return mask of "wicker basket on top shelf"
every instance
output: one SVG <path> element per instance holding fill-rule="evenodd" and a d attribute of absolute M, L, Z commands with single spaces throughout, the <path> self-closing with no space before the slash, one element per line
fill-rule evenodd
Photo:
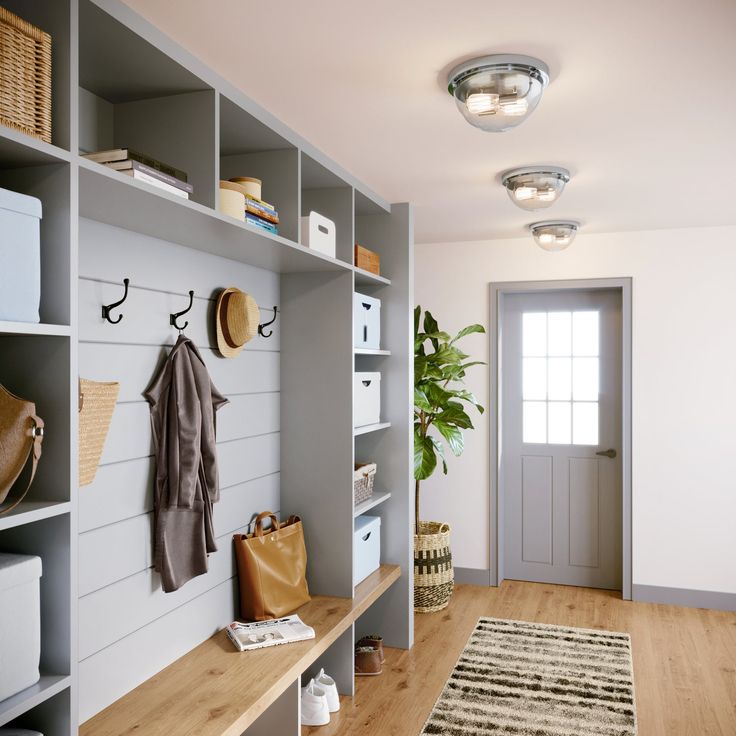
<path fill-rule="evenodd" d="M 371 498 L 373 491 L 374 482 L 377 469 L 376 463 L 369 463 L 365 464 L 356 464 L 354 472 L 354 504 L 355 506 Z"/>
<path fill-rule="evenodd" d="M 52 96 L 51 85 L 51 36 L 4 8 L 0 7 L 0 124 L 10 127 L 51 144 L 52 123 L 51 100 Z"/>

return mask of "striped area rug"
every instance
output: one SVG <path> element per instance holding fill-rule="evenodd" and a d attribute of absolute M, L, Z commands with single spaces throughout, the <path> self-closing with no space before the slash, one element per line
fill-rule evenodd
<path fill-rule="evenodd" d="M 500 735 L 509 736 L 633 736 L 637 734 L 630 639 L 629 634 L 487 618 L 480 618 L 423 729 L 422 734 L 450 736 Z"/>

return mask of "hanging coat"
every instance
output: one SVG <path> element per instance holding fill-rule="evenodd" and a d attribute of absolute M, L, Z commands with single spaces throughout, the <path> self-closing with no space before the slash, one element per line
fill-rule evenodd
<path fill-rule="evenodd" d="M 156 469 L 154 495 L 154 569 L 161 574 L 163 591 L 173 592 L 191 579 L 208 571 L 207 554 L 217 550 L 213 527 L 213 504 L 219 500 L 219 491 L 215 436 L 215 412 L 228 401 L 213 385 L 204 363 L 194 344 L 186 337 L 181 335 L 145 395 L 150 405 Z"/>

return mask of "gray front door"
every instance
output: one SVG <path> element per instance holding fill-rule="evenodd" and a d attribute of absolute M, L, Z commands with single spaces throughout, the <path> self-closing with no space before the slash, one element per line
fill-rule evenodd
<path fill-rule="evenodd" d="M 502 395 L 501 472 L 503 499 L 504 572 L 507 578 L 531 581 L 615 589 L 622 586 L 621 539 L 622 522 L 621 423 L 621 331 L 622 327 L 620 290 L 597 290 L 510 294 L 505 296 L 501 338 Z"/>

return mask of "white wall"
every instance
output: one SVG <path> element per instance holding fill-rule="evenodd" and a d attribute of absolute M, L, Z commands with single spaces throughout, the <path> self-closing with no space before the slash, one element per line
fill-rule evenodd
<path fill-rule="evenodd" d="M 489 326 L 489 282 L 633 276 L 633 584 L 736 593 L 736 473 L 733 460 L 736 453 L 736 227 L 724 227 L 587 235 L 581 233 L 568 251 L 550 255 L 535 246 L 530 238 L 481 242 L 418 245 L 416 249 L 416 303 L 433 311 L 442 329 L 452 332 L 473 321 Z M 476 422 L 477 431 L 467 433 L 465 455 L 449 461 L 449 476 L 435 476 L 424 484 L 422 518 L 449 521 L 453 530 L 453 549 L 456 566 L 485 569 L 489 563 L 489 425 L 487 413 Z M 484 366 L 472 369 L 468 384 L 486 407 L 489 401 L 489 369 Z M 488 361 L 488 335 L 466 337 L 465 351 Z"/>

